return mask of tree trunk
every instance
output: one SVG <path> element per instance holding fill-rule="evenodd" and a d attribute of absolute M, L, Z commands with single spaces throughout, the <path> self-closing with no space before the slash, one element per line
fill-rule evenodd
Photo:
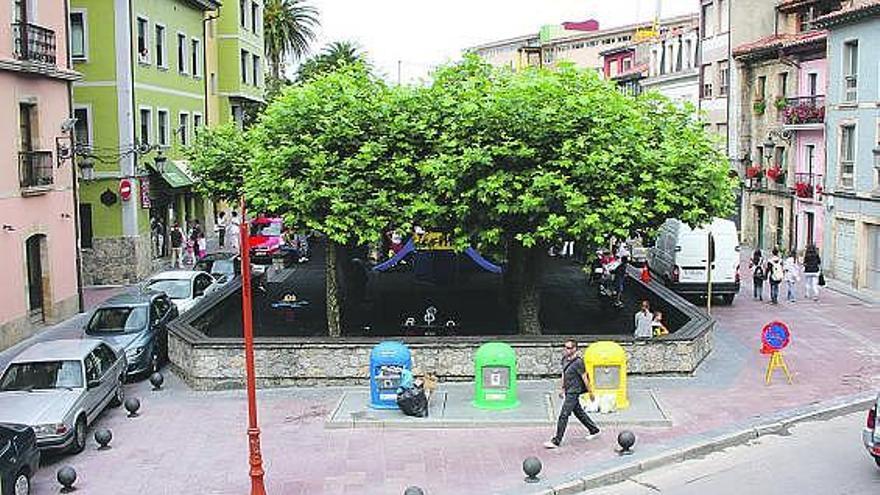
<path fill-rule="evenodd" d="M 540 271 L 542 248 L 524 248 L 517 245 L 514 250 L 519 251 L 515 256 L 518 265 L 513 280 L 515 284 L 515 292 L 517 299 L 517 317 L 520 335 L 541 335 L 541 327 L 539 318 L 541 303 L 540 294 L 538 286 L 538 278 Z"/>
<path fill-rule="evenodd" d="M 331 240 L 327 238 L 326 249 L 326 313 L 329 337 L 340 337 L 342 333 L 341 324 L 341 306 L 339 285 L 338 258 L 338 254 L 339 250 L 337 244 Z"/>

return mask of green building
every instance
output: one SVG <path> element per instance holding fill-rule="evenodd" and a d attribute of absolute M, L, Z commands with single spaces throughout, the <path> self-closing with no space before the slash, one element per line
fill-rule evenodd
<path fill-rule="evenodd" d="M 196 193 L 182 150 L 201 126 L 225 122 L 241 109 L 243 101 L 260 101 L 263 93 L 262 3 L 247 0 L 222 8 L 218 0 L 71 0 L 70 10 L 72 55 L 75 69 L 85 76 L 74 87 L 77 146 L 82 174 L 80 193 L 81 235 L 84 285 L 135 283 L 166 264 L 169 250 L 167 238 L 172 224 L 198 219 L 207 233 L 213 231 L 214 209 L 212 202 Z"/>

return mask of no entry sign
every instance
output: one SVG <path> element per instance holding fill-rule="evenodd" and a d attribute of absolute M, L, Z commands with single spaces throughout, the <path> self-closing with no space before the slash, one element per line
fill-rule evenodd
<path fill-rule="evenodd" d="M 128 179 L 121 179 L 119 187 L 119 192 L 120 196 L 123 201 L 127 201 L 131 198 L 132 188 L 132 182 Z"/>

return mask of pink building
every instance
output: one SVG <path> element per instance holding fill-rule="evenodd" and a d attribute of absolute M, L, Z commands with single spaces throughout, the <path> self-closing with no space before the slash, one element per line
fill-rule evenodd
<path fill-rule="evenodd" d="M 44 324 L 56 322 L 73 314 L 79 310 L 77 256 L 75 174 L 71 158 L 73 126 L 71 119 L 71 83 L 79 77 L 72 69 L 68 56 L 67 1 L 45 1 L 12 0 L 0 3 L 0 159 L 3 165 L 0 170 L 0 268 L 3 278 L 0 288 L 0 350 L 36 332 Z"/>

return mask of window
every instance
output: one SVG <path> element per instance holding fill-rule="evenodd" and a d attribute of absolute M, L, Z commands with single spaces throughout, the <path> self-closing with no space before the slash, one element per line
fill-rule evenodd
<path fill-rule="evenodd" d="M 728 139 L 728 125 L 725 123 L 718 123 L 716 126 L 716 134 L 720 137 L 725 148 L 726 148 L 726 144 Z"/>
<path fill-rule="evenodd" d="M 719 96 L 727 96 L 728 92 L 729 84 L 729 68 L 728 61 L 723 61 L 718 63 L 719 77 Z"/>
<path fill-rule="evenodd" d="M 194 77 L 201 77 L 202 72 L 201 67 L 201 41 L 195 38 L 191 40 L 191 72 Z"/>
<path fill-rule="evenodd" d="M 703 39 L 711 37 L 715 34 L 714 24 L 715 22 L 713 4 L 711 0 L 703 0 L 703 2 L 700 21 L 701 21 L 701 32 Z"/>
<path fill-rule="evenodd" d="M 170 145 L 169 132 L 170 128 L 169 113 L 167 109 L 159 109 L 157 112 L 158 140 L 158 144 L 166 147 Z"/>
<path fill-rule="evenodd" d="M 80 203 L 79 206 L 80 234 L 80 242 L 81 248 L 90 249 L 93 247 L 93 234 L 92 211 L 92 205 L 89 203 Z"/>
<path fill-rule="evenodd" d="M 775 240 L 775 246 L 781 249 L 784 244 L 784 232 L 785 228 L 784 213 L 784 209 L 780 207 L 776 207 Z"/>
<path fill-rule="evenodd" d="M 247 0 L 239 0 L 239 4 L 240 26 L 243 28 L 247 27 Z"/>
<path fill-rule="evenodd" d="M 260 81 L 261 69 L 261 60 L 259 56 L 253 54 L 253 72 L 252 85 L 259 85 Z"/>
<path fill-rule="evenodd" d="M 231 105 L 231 116 L 233 120 L 239 129 L 241 129 L 243 125 L 243 108 L 239 105 Z"/>
<path fill-rule="evenodd" d="M 193 127 L 194 131 L 195 131 L 203 126 L 203 118 L 202 114 L 198 113 L 193 113 Z"/>
<path fill-rule="evenodd" d="M 839 182 L 842 188 L 853 188 L 853 183 L 855 152 L 855 132 L 856 128 L 854 124 L 848 124 L 841 127 L 840 138 L 840 177 Z"/>
<path fill-rule="evenodd" d="M 816 17 L 814 7 L 811 6 L 802 11 L 798 13 L 798 24 L 799 32 L 805 32 L 813 30 L 813 21 Z"/>
<path fill-rule="evenodd" d="M 138 59 L 139 63 L 146 64 L 150 63 L 148 48 L 148 22 L 147 18 L 137 17 L 137 41 Z"/>
<path fill-rule="evenodd" d="M 702 83 L 701 96 L 703 98 L 711 98 L 713 91 L 713 76 L 711 73 L 711 64 L 704 64 L 701 69 L 701 79 Z"/>
<path fill-rule="evenodd" d="M 729 16 L 728 7 L 725 0 L 718 0 L 717 8 L 719 15 L 719 32 L 725 33 L 729 31 Z"/>
<path fill-rule="evenodd" d="M 147 108 L 141 108 L 139 111 L 139 115 L 140 119 L 139 126 L 140 131 L 139 136 L 139 142 L 143 144 L 150 144 L 151 140 L 151 128 L 152 126 L 151 109 Z"/>
<path fill-rule="evenodd" d="M 774 151 L 774 166 L 775 166 L 783 170 L 783 173 L 786 169 L 785 158 L 785 147 L 776 147 Z"/>
<path fill-rule="evenodd" d="M 87 33 L 85 13 L 81 11 L 74 11 L 70 13 L 71 47 L 71 55 L 74 60 L 83 60 L 87 59 Z"/>
<path fill-rule="evenodd" d="M 858 40 L 852 40 L 844 43 L 844 101 L 849 102 L 853 102 L 857 101 L 858 51 Z"/>
<path fill-rule="evenodd" d="M 759 76 L 757 80 L 756 91 L 756 99 L 760 101 L 765 100 L 766 96 L 766 76 Z"/>
<path fill-rule="evenodd" d="M 179 114 L 179 122 L 178 131 L 180 135 L 180 144 L 186 147 L 189 143 L 189 114 L 183 112 Z"/>
<path fill-rule="evenodd" d="M 684 46 L 685 46 L 684 50 L 685 54 L 685 70 L 693 68 L 693 56 L 692 58 L 693 50 L 693 44 L 692 40 L 688 39 L 689 40 L 685 40 Z"/>
<path fill-rule="evenodd" d="M 788 72 L 783 72 L 778 74 L 778 97 L 787 97 L 787 90 Z"/>
<path fill-rule="evenodd" d="M 759 164 L 763 164 L 765 158 L 764 157 L 764 150 L 763 146 L 757 146 L 756 151 L 757 156 L 755 162 L 755 163 Z"/>
<path fill-rule="evenodd" d="M 808 73 L 808 90 L 810 96 L 816 96 L 818 89 L 818 73 Z"/>
<path fill-rule="evenodd" d="M 95 351 L 100 363 L 102 376 L 111 370 L 117 359 L 116 354 L 105 344 L 100 344 L 95 350 Z"/>
<path fill-rule="evenodd" d="M 178 32 L 177 37 L 177 46 L 178 68 L 178 72 L 182 74 L 187 74 L 186 63 L 186 58 L 187 60 L 186 51 L 186 35 Z"/>
<path fill-rule="evenodd" d="M 248 52 L 244 50 L 241 50 L 240 59 L 241 82 L 246 85 L 248 81 Z"/>
<path fill-rule="evenodd" d="M 156 66 L 167 68 L 166 38 L 166 31 L 165 27 L 157 24 L 155 27 L 155 40 L 156 62 Z"/>
<path fill-rule="evenodd" d="M 627 71 L 627 70 L 631 69 L 632 65 L 632 60 L 630 59 L 624 59 L 623 62 L 623 71 Z"/>
<path fill-rule="evenodd" d="M 210 86 L 209 84 L 211 94 L 216 94 L 218 89 L 216 72 L 215 74 L 213 71 L 210 75 L 209 82 L 210 80 Z"/>
<path fill-rule="evenodd" d="M 259 5 L 255 2 L 251 2 L 251 17 L 250 21 L 251 27 L 251 31 L 256 34 L 258 25 L 259 13 Z"/>
<path fill-rule="evenodd" d="M 815 152 L 816 144 L 809 144 L 805 146 L 806 167 L 806 171 L 809 175 L 813 174 L 814 163 L 815 159 Z"/>
<path fill-rule="evenodd" d="M 74 132 L 75 144 L 86 148 L 89 147 L 92 142 L 91 129 L 91 125 L 88 107 L 74 107 L 74 117 L 76 121 L 74 125 Z"/>

